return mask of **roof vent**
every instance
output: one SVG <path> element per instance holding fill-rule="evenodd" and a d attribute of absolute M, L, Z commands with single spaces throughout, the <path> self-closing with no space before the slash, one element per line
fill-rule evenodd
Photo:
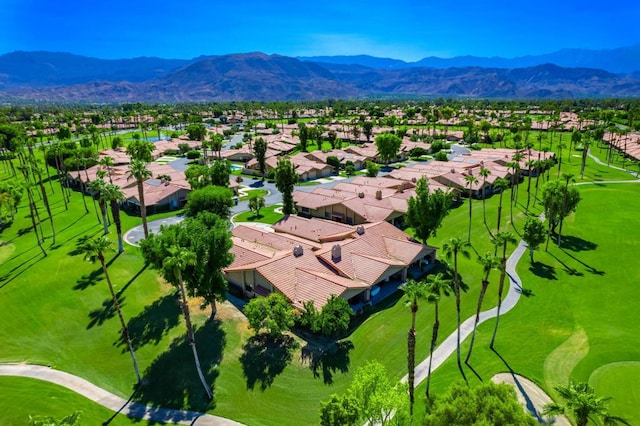
<path fill-rule="evenodd" d="M 297 257 L 301 256 L 303 253 L 303 248 L 302 246 L 298 244 L 299 245 L 294 246 L 293 251 L 294 256 Z"/>
<path fill-rule="evenodd" d="M 411 180 L 412 183 L 416 183 L 417 181 L 416 177 L 412 177 Z"/>
<path fill-rule="evenodd" d="M 358 195 L 359 198 L 364 198 L 365 195 L 364 192 L 359 192 Z"/>
<path fill-rule="evenodd" d="M 357 234 L 362 235 L 365 233 L 365 229 L 363 225 L 358 225 L 356 229 Z"/>
<path fill-rule="evenodd" d="M 455 169 L 453 168 L 450 169 L 451 173 L 455 173 Z"/>
<path fill-rule="evenodd" d="M 377 190 L 375 196 L 375 197 L 377 200 L 381 200 L 382 198 L 382 192 L 381 190 Z"/>
<path fill-rule="evenodd" d="M 338 244 L 334 244 L 332 247 L 331 253 L 332 259 L 335 262 L 340 260 L 341 258 L 341 246 Z"/>

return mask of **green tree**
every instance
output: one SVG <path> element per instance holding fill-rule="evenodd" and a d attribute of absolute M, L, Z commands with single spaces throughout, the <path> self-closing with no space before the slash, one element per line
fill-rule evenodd
<path fill-rule="evenodd" d="M 284 157 L 278 160 L 275 170 L 275 185 L 282 195 L 283 207 L 283 215 L 289 215 L 294 213 L 294 208 L 293 193 L 294 187 L 298 180 L 298 177 L 293 164 L 288 158 Z"/>
<path fill-rule="evenodd" d="M 195 265 L 188 265 L 186 269 L 182 274 L 190 296 L 204 298 L 203 306 L 211 305 L 211 320 L 216 316 L 216 301 L 225 299 L 227 288 L 227 283 L 222 270 L 233 262 L 234 255 L 230 252 L 232 244 L 228 221 L 208 212 L 201 212 L 195 217 L 188 217 L 180 223 L 160 228 L 162 232 L 158 234 L 154 234 L 141 242 L 141 249 L 146 262 L 150 263 L 157 269 L 161 269 L 165 258 L 169 256 L 169 248 L 175 245 L 187 248 L 195 253 L 197 261 Z M 165 270 L 165 274 L 172 272 Z"/>
<path fill-rule="evenodd" d="M 334 169 L 334 173 L 338 174 L 340 167 L 340 161 L 338 157 L 332 155 L 327 157 L 326 162 L 327 164 L 332 166 Z"/>
<path fill-rule="evenodd" d="M 209 184 L 222 187 L 229 187 L 230 182 L 231 168 L 231 163 L 227 159 L 223 160 L 218 160 L 214 161 L 211 165 L 208 170 L 208 180 Z"/>
<path fill-rule="evenodd" d="M 409 224 L 414 230 L 415 236 L 425 244 L 430 237 L 435 236 L 438 229 L 441 225 L 444 218 L 449 214 L 451 207 L 451 196 L 438 188 L 436 191 L 430 194 L 427 179 L 423 177 L 418 180 L 415 192 L 415 196 L 408 199 L 408 207 L 406 217 Z"/>
<path fill-rule="evenodd" d="M 343 395 L 331 394 L 328 401 L 321 401 L 320 416 L 320 422 L 321 426 L 354 426 L 358 424 L 358 420 L 360 417 L 358 403 L 352 395 Z"/>
<path fill-rule="evenodd" d="M 191 191 L 187 197 L 187 202 L 185 206 L 185 215 L 193 217 L 197 216 L 201 212 L 206 211 L 217 215 L 223 218 L 228 218 L 230 214 L 230 209 L 233 205 L 233 191 L 229 188 L 217 186 L 207 186 Z"/>
<path fill-rule="evenodd" d="M 430 398 L 430 384 L 432 364 L 433 354 L 435 350 L 436 346 L 440 322 L 439 317 L 439 303 L 443 295 L 448 297 L 451 281 L 444 278 L 442 272 L 437 274 L 427 276 L 427 288 L 428 292 L 427 301 L 434 304 L 434 322 L 432 330 L 432 336 L 430 344 L 430 352 L 427 377 L 426 390 L 426 395 L 428 401 Z"/>
<path fill-rule="evenodd" d="M 611 398 L 599 397 L 596 395 L 594 390 L 589 384 L 584 382 L 576 383 L 572 382 L 567 386 L 557 386 L 555 389 L 564 401 L 564 404 L 554 402 L 545 406 L 543 412 L 546 415 L 559 415 L 568 414 L 572 416 L 576 422 L 577 426 L 586 426 L 590 420 L 596 422 L 596 418 L 600 418 L 604 425 L 631 425 L 626 419 L 609 414 L 607 403 Z"/>
<path fill-rule="evenodd" d="M 543 222 L 536 218 L 528 218 L 524 226 L 524 232 L 522 238 L 527 244 L 529 250 L 530 256 L 530 260 L 533 265 L 534 262 L 534 252 L 539 246 L 545 242 L 546 237 L 546 233 Z"/>
<path fill-rule="evenodd" d="M 513 244 L 517 242 L 516 238 L 512 232 L 507 232 L 503 231 L 497 233 L 493 240 L 493 244 L 497 247 L 502 247 L 502 256 L 500 262 L 500 272 L 496 318 L 495 326 L 490 344 L 490 348 L 493 349 L 494 347 L 496 337 L 499 323 L 502 301 L 502 297 L 506 275 L 507 253 L 507 248 L 508 244 Z"/>
<path fill-rule="evenodd" d="M 301 122 L 298 126 L 299 128 L 299 137 L 301 149 L 304 152 L 306 152 L 309 138 L 309 130 L 305 124 Z"/>
<path fill-rule="evenodd" d="M 197 351 L 194 330 L 192 325 L 183 277 L 183 272 L 189 266 L 194 266 L 197 261 L 197 257 L 195 253 L 183 247 L 173 246 L 168 249 L 169 256 L 164 259 L 162 268 L 164 277 L 179 289 L 182 310 L 187 330 L 187 342 L 191 346 L 198 375 L 209 399 L 212 399 L 212 391 L 204 376 Z"/>
<path fill-rule="evenodd" d="M 144 189 L 143 182 L 152 177 L 152 173 L 147 167 L 145 162 L 141 160 L 132 160 L 127 171 L 127 180 L 132 178 L 136 180 L 138 192 L 140 212 L 142 221 L 145 238 L 148 238 L 149 235 L 146 214 L 146 207 L 144 199 Z"/>
<path fill-rule="evenodd" d="M 260 210 L 265 207 L 265 200 L 264 196 L 257 195 L 253 194 L 249 198 L 248 206 L 250 211 L 254 212 L 254 213 L 256 217 L 260 217 Z"/>
<path fill-rule="evenodd" d="M 411 315 L 411 325 L 408 332 L 407 343 L 408 382 L 410 402 L 410 414 L 413 416 L 415 371 L 415 360 L 416 338 L 415 325 L 417 312 L 419 307 L 419 302 L 427 298 L 428 290 L 424 282 L 417 281 L 410 279 L 399 287 L 404 292 L 406 304 L 410 307 Z"/>
<path fill-rule="evenodd" d="M 565 184 L 558 180 L 546 182 L 543 187 L 541 196 L 544 209 L 545 216 L 548 221 L 548 230 L 547 249 L 550 236 L 555 230 L 558 224 L 567 216 L 576 210 L 577 206 L 581 199 L 580 192 L 574 187 L 568 187 L 568 178 Z"/>
<path fill-rule="evenodd" d="M 247 318 L 250 327 L 257 333 L 264 331 L 270 335 L 278 335 L 290 329 L 294 324 L 294 311 L 285 296 L 279 293 L 272 293 L 265 297 L 260 297 L 252 299 L 244 308 L 244 312 Z"/>
<path fill-rule="evenodd" d="M 77 411 L 60 419 L 56 419 L 50 416 L 34 416 L 36 417 L 29 416 L 29 426 L 80 426 L 80 414 L 82 413 Z"/>
<path fill-rule="evenodd" d="M 468 250 L 470 244 L 459 237 L 452 237 L 442 245 L 442 250 L 444 255 L 449 259 L 453 258 L 454 266 L 454 276 L 453 285 L 454 295 L 456 299 L 457 331 L 457 364 L 463 378 L 466 382 L 466 378 L 461 364 L 460 347 L 460 337 L 461 313 L 460 304 L 461 300 L 460 293 L 460 280 L 458 270 L 458 254 L 468 258 L 471 256 Z"/>
<path fill-rule="evenodd" d="M 481 284 L 481 289 L 479 294 L 473 331 L 471 337 L 469 348 L 469 350 L 465 359 L 465 363 L 468 364 L 471 357 L 476 335 L 477 327 L 479 323 L 482 306 L 485 295 L 490 282 L 489 281 L 489 276 L 492 270 L 499 268 L 500 264 L 497 257 L 489 252 L 485 252 L 484 256 L 478 256 L 478 261 L 482 267 L 484 275 Z"/>
<path fill-rule="evenodd" d="M 134 352 L 131 342 L 128 329 L 121 310 L 118 297 L 115 292 L 109 275 L 104 255 L 105 252 L 113 251 L 111 241 L 105 236 L 101 236 L 92 240 L 87 240 L 82 244 L 81 249 L 85 255 L 85 259 L 92 261 L 98 259 L 101 265 L 112 299 L 113 305 L 120 321 L 122 336 L 128 347 L 132 360 L 138 384 L 142 383 Z"/>
<path fill-rule="evenodd" d="M 372 135 L 373 123 L 370 121 L 363 121 L 362 126 L 363 134 L 365 135 L 367 143 L 370 142 L 370 139 Z"/>
<path fill-rule="evenodd" d="M 195 123 L 188 125 L 185 129 L 188 135 L 190 140 L 203 141 L 207 134 L 206 126 L 201 123 Z"/>
<path fill-rule="evenodd" d="M 477 178 L 473 175 L 471 170 L 469 170 L 469 174 L 466 175 L 464 179 L 467 186 L 469 190 L 468 194 L 469 208 L 469 219 L 468 234 L 468 238 L 467 242 L 471 243 L 470 242 L 471 238 L 472 220 L 472 198 L 473 186 L 479 182 Z"/>
<path fill-rule="evenodd" d="M 152 154 L 153 150 L 154 152 L 155 146 L 153 143 L 143 140 L 134 140 L 127 145 L 126 153 L 130 156 L 132 160 L 142 161 L 146 163 L 153 161 Z"/>
<path fill-rule="evenodd" d="M 367 168 L 366 176 L 369 177 L 375 177 L 379 174 L 380 167 L 379 165 L 371 161 L 367 161 L 366 164 L 366 170 Z"/>
<path fill-rule="evenodd" d="M 488 228 L 486 217 L 486 189 L 487 185 L 486 184 L 487 178 L 491 175 L 491 171 L 482 165 L 480 169 L 479 174 L 482 178 L 483 182 L 482 191 L 483 213 L 483 218 L 485 226 Z"/>
<path fill-rule="evenodd" d="M 332 294 L 322 308 L 319 316 L 318 327 L 323 336 L 334 337 L 340 336 L 347 332 L 353 312 L 353 311 L 347 300 L 341 297 Z"/>
<path fill-rule="evenodd" d="M 126 199 L 125 195 L 122 190 L 118 185 L 109 183 L 111 184 L 106 184 L 102 192 L 104 199 L 109 203 L 114 223 L 116 227 L 118 242 L 118 252 L 121 253 L 124 251 L 122 228 L 120 213 L 120 204 L 124 202 Z"/>
<path fill-rule="evenodd" d="M 431 426 L 470 425 L 526 425 L 533 426 L 538 424 L 534 419 L 519 403 L 514 389 L 506 384 L 496 384 L 490 381 L 486 381 L 479 385 L 472 388 L 460 382 L 455 382 L 441 395 L 437 398 L 424 419 L 424 425 Z"/>
<path fill-rule="evenodd" d="M 398 152 L 402 144 L 402 140 L 394 134 L 388 133 L 383 133 L 378 135 L 375 139 L 375 143 L 377 148 L 380 159 L 386 164 L 398 156 Z"/>
<path fill-rule="evenodd" d="M 266 170 L 266 158 L 267 144 L 263 138 L 259 136 L 254 143 L 254 154 L 258 163 L 260 175 L 264 178 Z"/>
<path fill-rule="evenodd" d="M 108 226 L 108 220 L 106 204 L 107 203 L 106 199 L 103 194 L 106 184 L 103 179 L 96 179 L 89 182 L 88 187 L 93 193 L 93 197 L 98 199 L 99 206 L 102 216 L 102 221 L 105 235 L 109 233 Z"/>

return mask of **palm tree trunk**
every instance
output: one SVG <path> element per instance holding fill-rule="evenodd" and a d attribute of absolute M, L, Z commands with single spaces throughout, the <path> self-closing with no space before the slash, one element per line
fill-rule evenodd
<path fill-rule="evenodd" d="M 501 220 L 502 208 L 502 204 L 504 189 L 502 189 L 500 193 L 500 194 L 497 219 L 497 232 L 501 231 L 500 230 Z"/>
<path fill-rule="evenodd" d="M 457 257 L 457 253 L 454 253 L 454 288 L 456 300 L 457 332 L 456 339 L 457 337 L 457 345 L 456 356 L 457 364 L 463 378 L 467 383 L 467 379 L 461 364 L 460 337 L 461 314 L 460 303 L 460 287 L 458 271 Z"/>
<path fill-rule="evenodd" d="M 104 231 L 104 235 L 108 234 L 109 233 L 108 224 L 108 218 L 106 206 L 106 202 L 102 201 L 99 201 L 99 206 L 101 211 Z"/>
<path fill-rule="evenodd" d="M 415 329 L 411 328 L 408 333 L 408 380 L 410 403 L 410 414 L 413 415 L 414 396 L 415 368 Z"/>
<path fill-rule="evenodd" d="M 471 357 L 475 339 L 477 327 L 479 323 L 481 309 L 484 297 L 486 293 L 487 288 L 489 284 L 488 277 L 488 273 L 483 280 L 482 283 L 481 291 L 479 295 L 477 307 L 476 312 L 476 316 L 468 353 L 465 360 L 465 362 L 467 365 Z"/>
<path fill-rule="evenodd" d="M 34 231 L 34 235 L 36 236 L 37 243 L 40 249 L 46 258 L 47 254 L 42 245 L 39 234 L 38 233 L 35 215 L 34 210 L 34 205 L 31 194 L 29 188 L 27 188 L 27 193 L 29 201 L 30 217 L 32 222 L 32 226 Z"/>
<path fill-rule="evenodd" d="M 494 345 L 496 337 L 499 324 L 500 313 L 502 301 L 502 295 L 504 288 L 504 283 L 506 275 L 506 249 L 507 243 L 505 242 L 503 246 L 503 252 L 501 272 L 499 283 L 498 294 L 498 300 L 495 325 L 492 337 L 490 344 L 490 348 L 494 350 Z"/>
<path fill-rule="evenodd" d="M 145 238 L 148 238 L 149 233 L 148 230 L 146 215 L 146 208 L 144 200 L 143 183 L 142 179 L 138 179 L 137 184 L 139 196 L 140 210 Z"/>
<path fill-rule="evenodd" d="M 123 336 L 128 346 L 131 355 L 134 368 L 138 384 L 142 383 L 141 382 L 141 378 L 135 356 L 133 348 L 125 321 L 121 311 L 118 298 L 115 293 L 111 282 L 105 262 L 104 256 L 102 253 L 98 253 L 98 258 L 101 264 L 112 298 L 113 302 L 121 324 L 122 329 L 121 330 Z"/>
<path fill-rule="evenodd" d="M 468 242 L 470 243 L 471 234 L 472 222 L 472 191 L 470 187 L 469 194 L 469 217 L 468 236 Z"/>
<path fill-rule="evenodd" d="M 118 204 L 115 200 L 110 201 L 110 205 L 115 226 L 116 226 L 118 241 L 118 253 L 122 253 L 124 251 L 122 231 L 120 215 L 120 209 Z"/>
<path fill-rule="evenodd" d="M 195 363 L 198 375 L 207 394 L 210 400 L 213 398 L 211 390 L 206 380 L 202 371 L 198 354 L 196 348 L 195 337 L 188 307 L 184 285 L 181 274 L 178 270 L 178 278 L 182 301 L 183 314 L 185 318 L 185 322 L 187 330 L 188 341 L 192 348 Z"/>
<path fill-rule="evenodd" d="M 430 354 L 428 366 L 428 370 L 426 388 L 426 397 L 428 401 L 429 399 L 430 381 L 431 375 L 433 354 L 435 350 L 436 346 L 439 326 L 439 307 L 437 301 L 435 304 L 435 318 L 433 327 L 432 332 L 432 337 L 430 347 Z"/>

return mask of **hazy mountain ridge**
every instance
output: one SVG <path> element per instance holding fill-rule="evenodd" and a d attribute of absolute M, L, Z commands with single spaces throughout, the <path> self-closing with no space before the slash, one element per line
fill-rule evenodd
<path fill-rule="evenodd" d="M 367 66 L 308 62 L 285 56 L 259 53 L 238 54 L 202 57 L 191 61 L 178 60 L 165 62 L 157 58 L 141 58 L 126 60 L 141 72 L 135 78 L 116 80 L 117 72 L 104 78 L 88 82 L 82 81 L 91 75 L 88 69 L 75 70 L 67 75 L 62 71 L 87 62 L 87 58 L 54 53 L 56 66 L 53 71 L 45 74 L 41 84 L 0 84 L 0 98 L 63 102 L 124 102 L 135 101 L 148 102 L 305 100 L 335 98 L 351 98 L 396 95 L 496 98 L 634 97 L 640 96 L 640 79 L 617 75 L 602 70 L 583 68 L 565 68 L 550 64 L 515 69 L 472 67 L 455 67 L 443 69 L 423 67 L 393 68 L 372 68 Z M 18 78 L 0 67 L 0 82 L 15 82 Z M 60 83 L 52 87 L 53 81 L 74 81 L 81 80 L 73 84 Z M 124 63 L 116 61 L 107 63 L 113 68 Z M 70 63 L 62 64 L 61 58 L 70 57 Z M 32 58 L 32 64 L 43 55 L 39 53 Z M 32 67 L 39 69 L 48 67 L 41 63 Z M 21 63 L 29 62 L 23 57 Z"/>

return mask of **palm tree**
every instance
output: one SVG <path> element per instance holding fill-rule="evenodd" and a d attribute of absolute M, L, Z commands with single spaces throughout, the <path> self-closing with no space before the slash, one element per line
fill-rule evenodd
<path fill-rule="evenodd" d="M 140 210 L 145 238 L 148 238 L 148 230 L 146 216 L 146 206 L 144 200 L 144 193 L 143 182 L 151 177 L 152 175 L 151 171 L 146 166 L 146 162 L 139 160 L 133 160 L 130 164 L 127 173 L 127 180 L 132 178 L 136 179 L 139 198 Z"/>
<path fill-rule="evenodd" d="M 451 283 L 451 281 L 444 278 L 442 272 L 435 275 L 429 275 L 427 278 L 427 290 L 428 292 L 427 301 L 434 304 L 434 310 L 435 314 L 434 323 L 432 331 L 432 337 L 430 345 L 430 352 L 426 388 L 426 396 L 428 400 L 429 398 L 430 380 L 433 354 L 436 346 L 439 326 L 439 303 L 442 295 L 448 296 Z"/>
<path fill-rule="evenodd" d="M 178 287 L 180 292 L 182 311 L 184 316 L 187 329 L 187 339 L 192 349 L 196 367 L 199 377 L 209 398 L 212 399 L 212 392 L 205 378 L 201 368 L 199 357 L 197 352 L 194 331 L 191 321 L 184 283 L 182 275 L 182 271 L 189 265 L 194 265 L 196 262 L 196 255 L 191 251 L 177 246 L 173 246 L 168 249 L 170 256 L 164 259 L 163 264 L 163 270 L 169 275 L 174 277 L 175 283 Z"/>
<path fill-rule="evenodd" d="M 486 183 L 487 177 L 491 175 L 491 171 L 483 166 L 482 164 L 479 174 L 483 179 L 482 202 L 483 200 L 483 213 L 484 223 L 487 228 L 488 228 L 486 218 Z"/>
<path fill-rule="evenodd" d="M 530 159 L 525 162 L 528 171 L 527 192 L 527 198 L 526 211 L 527 213 L 529 208 L 530 202 L 530 194 L 532 173 L 532 169 L 534 168 L 536 164 L 536 160 L 532 160 Z"/>
<path fill-rule="evenodd" d="M 124 251 L 120 211 L 120 204 L 123 203 L 126 199 L 125 195 L 122 190 L 118 185 L 109 183 L 111 184 L 106 184 L 102 192 L 102 196 L 109 203 L 114 223 L 116 227 L 118 239 L 118 252 L 121 253 Z"/>
<path fill-rule="evenodd" d="M 471 357 L 473 347 L 475 339 L 477 327 L 479 323 L 482 305 L 489 283 L 489 276 L 491 271 L 499 267 L 499 259 L 494 255 L 487 251 L 484 255 L 479 257 L 478 261 L 482 266 L 484 275 L 482 282 L 481 290 L 479 295 L 474 326 L 471 339 L 468 353 L 465 362 L 467 365 Z"/>
<path fill-rule="evenodd" d="M 85 254 L 85 259 L 93 261 L 97 258 L 100 262 L 107 283 L 111 294 L 114 307 L 117 313 L 122 327 L 121 331 L 125 341 L 127 343 L 132 359 L 135 372 L 137 379 L 137 383 L 141 384 L 141 379 L 126 323 L 122 314 L 118 298 L 115 293 L 110 279 L 105 261 L 104 252 L 113 251 L 112 246 L 112 242 L 104 235 L 91 240 L 87 240 L 82 246 L 82 250 Z"/>
<path fill-rule="evenodd" d="M 468 238 L 467 242 L 470 243 L 471 232 L 472 224 L 472 197 L 473 185 L 478 184 L 478 180 L 472 173 L 469 169 L 469 174 L 465 176 L 464 180 L 469 189 L 468 197 L 469 199 L 469 221 L 468 234 Z"/>
<path fill-rule="evenodd" d="M 498 328 L 502 301 L 502 297 L 506 275 L 506 265 L 507 257 L 506 259 L 507 245 L 510 243 L 515 243 L 516 239 L 513 233 L 508 231 L 504 231 L 502 232 L 498 232 L 493 239 L 493 243 L 496 247 L 502 246 L 502 255 L 500 263 L 500 275 L 498 293 L 498 299 L 496 319 L 495 326 L 490 344 L 490 348 L 493 349 Z"/>
<path fill-rule="evenodd" d="M 427 289 L 424 283 L 422 283 L 411 279 L 399 287 L 404 291 L 407 305 L 411 308 L 411 326 L 408 333 L 408 354 L 407 358 L 408 362 L 408 381 L 410 401 L 410 413 L 413 414 L 414 395 L 415 363 L 415 345 L 416 341 L 415 336 L 415 325 L 416 315 L 419 307 L 418 302 L 427 298 Z"/>
<path fill-rule="evenodd" d="M 98 164 L 106 169 L 109 178 L 109 182 L 112 183 L 112 177 L 111 168 L 115 166 L 115 164 L 112 157 L 108 156 L 104 156 L 106 157 L 101 158 Z"/>
<path fill-rule="evenodd" d="M 612 398 L 598 397 L 595 393 L 594 389 L 587 383 L 574 383 L 573 381 L 567 386 L 555 386 L 556 391 L 565 402 L 564 404 L 552 403 L 545 405 L 543 410 L 543 414 L 548 415 L 557 415 L 570 414 L 574 417 L 577 426 L 586 426 L 590 420 L 594 421 L 593 416 L 601 417 L 604 425 L 631 425 L 625 418 L 610 415 L 606 403 Z"/>
<path fill-rule="evenodd" d="M 466 377 L 462 368 L 460 352 L 460 326 L 461 322 L 460 301 L 460 282 L 458 272 L 458 256 L 459 254 L 469 259 L 470 255 L 468 249 L 469 243 L 458 237 L 453 237 L 444 243 L 442 249 L 445 256 L 450 260 L 453 256 L 454 266 L 454 274 L 453 287 L 456 300 L 457 326 L 457 364 L 464 380 L 466 381 Z"/>
<path fill-rule="evenodd" d="M 103 179 L 99 178 L 88 183 L 89 189 L 94 192 L 93 197 L 98 199 L 99 206 L 102 216 L 102 221 L 105 235 L 109 233 L 108 226 L 108 219 L 106 205 L 106 200 L 103 194 L 106 185 Z"/>
<path fill-rule="evenodd" d="M 509 183 L 506 179 L 502 178 L 497 178 L 493 186 L 500 190 L 499 202 L 497 220 L 497 232 L 499 232 L 501 223 L 502 205 L 503 196 L 504 192 L 509 185 Z"/>
<path fill-rule="evenodd" d="M 562 213 L 560 216 L 560 221 L 558 233 L 558 246 L 560 249 L 563 223 L 565 214 L 565 207 L 568 190 L 569 181 L 573 180 L 574 175 L 570 173 L 563 173 L 563 177 L 566 181 L 563 195 Z"/>

